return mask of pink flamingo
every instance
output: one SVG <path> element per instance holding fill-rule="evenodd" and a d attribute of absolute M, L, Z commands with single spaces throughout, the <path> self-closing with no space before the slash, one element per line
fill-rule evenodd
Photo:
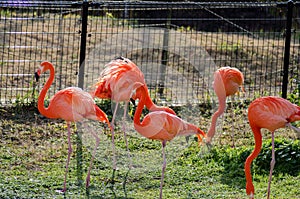
<path fill-rule="evenodd" d="M 116 102 L 116 106 L 113 115 L 111 123 L 113 130 L 114 128 L 114 123 L 119 102 L 125 101 L 124 114 L 124 119 L 122 127 L 122 131 L 124 132 L 124 136 L 127 150 L 128 150 L 128 145 L 126 137 L 124 120 L 125 121 L 128 103 L 131 98 L 136 98 L 140 96 L 139 92 L 135 94 L 136 89 L 146 84 L 142 71 L 129 59 L 122 57 L 118 57 L 107 64 L 104 69 L 101 73 L 99 78 L 97 82 L 93 86 L 93 95 L 101 99 L 110 99 Z M 167 107 L 161 107 L 154 104 L 150 97 L 148 91 L 146 94 L 147 109 L 148 107 L 150 111 L 155 111 L 160 110 L 167 111 L 173 114 L 176 114 L 173 110 Z M 114 133 L 114 129 L 112 132 L 112 138 L 113 154 L 115 154 Z M 113 159 L 113 169 L 116 170 L 116 161 L 114 156 Z"/>
<path fill-rule="evenodd" d="M 141 123 L 140 119 L 143 108 L 146 103 L 146 99 L 147 87 L 143 86 L 139 88 L 141 93 L 139 102 L 136 111 L 134 115 L 134 126 L 137 132 L 143 136 L 150 139 L 154 140 L 158 140 L 162 142 L 162 151 L 163 161 L 161 178 L 160 187 L 160 198 L 162 198 L 162 190 L 164 178 L 164 174 L 166 167 L 165 147 L 167 141 L 171 141 L 175 136 L 196 134 L 198 137 L 199 144 L 202 140 L 201 136 L 205 137 L 207 135 L 196 126 L 185 121 L 173 114 L 169 113 L 165 111 L 157 111 L 151 112 L 145 116 Z"/>
<path fill-rule="evenodd" d="M 242 90 L 244 91 L 244 89 L 242 85 L 244 81 L 244 78 L 242 73 L 236 68 L 227 66 L 228 67 L 222 67 L 217 70 L 214 74 L 214 78 L 213 87 L 216 94 L 218 98 L 219 104 L 218 110 L 213 114 L 211 124 L 207 134 L 206 143 L 210 145 L 213 137 L 214 138 L 217 119 L 224 113 L 226 106 L 226 97 L 233 95 L 238 92 L 240 86 L 242 86 Z"/>
<path fill-rule="evenodd" d="M 246 193 L 251 197 L 249 198 L 254 198 L 254 186 L 252 182 L 251 171 L 251 164 L 253 160 L 257 157 L 260 152 L 262 145 L 262 138 L 261 129 L 263 128 L 267 129 L 271 131 L 272 139 L 272 159 L 270 165 L 270 171 L 268 183 L 267 199 L 270 195 L 270 189 L 273 170 L 275 163 L 274 135 L 275 129 L 283 128 L 287 126 L 294 130 L 298 133 L 300 133 L 300 129 L 293 126 L 289 123 L 300 120 L 300 107 L 296 105 L 291 103 L 287 100 L 279 97 L 270 96 L 268 97 L 262 97 L 255 100 L 251 103 L 248 109 L 248 117 L 250 125 L 254 135 L 255 143 L 255 147 L 253 151 L 246 160 L 245 165 L 246 187 Z"/>
<path fill-rule="evenodd" d="M 58 119 L 58 118 L 66 120 L 68 131 L 68 156 L 66 164 L 66 168 L 64 182 L 64 187 L 62 192 L 66 192 L 66 181 L 68 169 L 70 158 L 72 152 L 71 139 L 70 123 L 80 121 L 85 118 L 93 120 L 98 120 L 106 123 L 110 127 L 109 121 L 106 115 L 95 103 L 93 99 L 89 93 L 85 92 L 81 89 L 76 87 L 71 87 L 58 91 L 50 100 L 49 106 L 46 108 L 44 105 L 44 101 L 46 94 L 50 87 L 54 79 L 55 70 L 53 66 L 50 62 L 44 61 L 46 62 L 42 62 L 40 68 L 36 71 L 35 75 L 37 82 L 41 74 L 48 70 L 50 71 L 50 76 L 47 81 L 40 93 L 38 100 L 38 109 L 41 114 L 48 118 Z M 86 181 L 86 187 L 89 187 L 90 177 L 90 173 L 97 148 L 99 144 L 99 138 L 95 132 L 91 132 L 96 140 L 96 144 L 93 151 L 87 176 Z"/>

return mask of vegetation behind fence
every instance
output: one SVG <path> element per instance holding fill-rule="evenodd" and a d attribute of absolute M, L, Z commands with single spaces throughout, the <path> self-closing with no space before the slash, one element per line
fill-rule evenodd
<path fill-rule="evenodd" d="M 80 86 L 89 91 L 91 86 L 96 80 L 106 63 L 118 56 L 123 56 L 131 59 L 139 66 L 144 73 L 152 97 L 159 103 L 173 104 L 192 103 L 199 103 L 209 101 L 214 95 L 211 85 L 213 80 L 213 73 L 217 68 L 228 65 L 239 68 L 244 74 L 246 94 L 240 95 L 247 99 L 252 99 L 258 96 L 267 95 L 285 96 L 297 91 L 300 77 L 299 26 L 300 21 L 298 4 L 293 2 L 263 3 L 206 3 L 184 2 L 165 3 L 161 2 L 120 2 L 116 1 L 100 2 L 32 2 L 10 3 L 0 3 L 0 50 L 2 55 L 0 62 L 0 91 L 1 104 L 10 104 L 16 101 L 29 102 L 33 100 L 41 88 L 42 84 L 35 85 L 33 74 L 41 61 L 47 60 L 52 62 L 56 68 L 56 78 L 50 91 L 50 95 L 63 88 L 70 86 Z M 43 81 L 47 78 L 45 74 Z"/>

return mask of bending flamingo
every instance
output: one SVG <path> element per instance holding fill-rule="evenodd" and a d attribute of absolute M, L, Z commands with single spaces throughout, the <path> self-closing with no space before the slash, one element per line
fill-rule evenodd
<path fill-rule="evenodd" d="M 164 111 L 157 111 L 151 112 L 145 116 L 141 123 L 140 119 L 143 109 L 146 102 L 146 97 L 147 87 L 145 86 L 140 87 L 140 92 L 142 92 L 136 111 L 134 115 L 134 126 L 137 132 L 143 136 L 150 139 L 154 140 L 158 140 L 162 142 L 162 151 L 163 161 L 161 178 L 160 189 L 160 198 L 162 198 L 162 190 L 164 178 L 164 174 L 166 166 L 165 147 L 167 141 L 171 141 L 175 136 L 196 134 L 200 143 L 202 140 L 201 136 L 205 137 L 207 135 L 196 126 L 185 121 L 175 115 L 169 113 Z"/>
<path fill-rule="evenodd" d="M 248 117 L 251 128 L 253 132 L 255 141 L 255 147 L 253 151 L 246 160 L 245 165 L 246 187 L 246 193 L 251 197 L 249 198 L 254 198 L 254 186 L 252 182 L 251 171 L 250 167 L 253 160 L 257 157 L 260 152 L 262 145 L 262 138 L 261 129 L 263 128 L 267 129 L 271 131 L 272 137 L 272 159 L 270 165 L 270 171 L 268 185 L 268 191 L 267 196 L 269 199 L 270 193 L 270 188 L 273 170 L 275 163 L 274 135 L 274 131 L 277 129 L 286 127 L 287 126 L 300 133 L 300 129 L 293 126 L 289 123 L 300 120 L 300 107 L 296 105 L 289 102 L 288 100 L 278 97 L 268 96 L 270 97 L 265 97 L 259 98 L 253 101 L 250 105 L 248 109 Z"/>
<path fill-rule="evenodd" d="M 65 120 L 67 124 L 68 132 L 68 156 L 66 164 L 66 169 L 64 181 L 64 187 L 62 191 L 65 192 L 66 190 L 66 181 L 70 156 L 72 152 L 71 139 L 70 123 L 80 121 L 85 118 L 94 120 L 98 120 L 106 123 L 110 127 L 109 121 L 106 115 L 95 103 L 93 99 L 89 93 L 85 92 L 79 88 L 75 87 L 71 87 L 58 91 L 50 100 L 49 106 L 46 108 L 44 105 L 44 101 L 46 94 L 52 83 L 54 79 L 55 71 L 53 66 L 50 62 L 44 61 L 46 62 L 42 62 L 40 67 L 35 74 L 37 81 L 42 73 L 48 70 L 50 71 L 50 76 L 47 81 L 40 93 L 38 100 L 38 109 L 40 113 L 46 117 L 56 119 L 60 118 Z M 90 177 L 90 173 L 92 166 L 93 160 L 95 156 L 96 150 L 99 144 L 99 138 L 95 132 L 91 132 L 96 140 L 96 144 L 93 151 L 87 176 L 86 181 L 86 187 L 89 187 Z"/>
<path fill-rule="evenodd" d="M 114 123 L 119 102 L 125 101 L 124 113 L 123 129 L 126 145 L 127 150 L 128 148 L 128 144 L 127 142 L 124 123 L 126 115 L 128 103 L 131 98 L 135 98 L 139 97 L 139 94 L 134 94 L 135 90 L 141 86 L 146 85 L 144 75 L 141 70 L 137 67 L 135 63 L 128 59 L 123 57 L 118 57 L 107 64 L 104 69 L 101 73 L 99 78 L 97 82 L 93 87 L 94 88 L 93 95 L 96 97 L 103 99 L 110 99 L 116 102 L 116 105 L 111 123 L 113 128 L 114 129 Z M 161 107 L 154 104 L 150 97 L 147 91 L 146 102 L 147 108 L 151 111 L 163 110 L 175 114 L 175 113 L 172 109 L 165 107 Z M 113 154 L 115 154 L 114 134 L 114 130 L 112 132 L 112 136 Z M 116 170 L 116 161 L 114 156 L 113 163 L 113 169 Z"/>
<path fill-rule="evenodd" d="M 217 120 L 224 112 L 226 107 L 226 97 L 233 95 L 238 92 L 240 86 L 242 86 L 242 90 L 244 91 L 244 89 L 242 85 L 244 81 L 244 78 L 242 73 L 236 68 L 227 66 L 228 67 L 222 67 L 217 70 L 214 74 L 214 78 L 213 87 L 216 94 L 218 98 L 219 104 L 218 110 L 213 114 L 211 124 L 207 134 L 206 142 L 207 144 L 211 144 L 212 138 L 214 137 Z"/>

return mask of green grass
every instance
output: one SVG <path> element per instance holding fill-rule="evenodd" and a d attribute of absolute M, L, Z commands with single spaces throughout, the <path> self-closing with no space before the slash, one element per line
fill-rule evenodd
<path fill-rule="evenodd" d="M 120 131 L 121 123 L 117 126 L 116 143 L 118 167 L 113 178 L 112 165 L 111 134 L 100 124 L 93 122 L 84 122 L 72 127 L 73 132 L 83 131 L 82 177 L 77 168 L 76 144 L 77 134 L 72 135 L 73 150 L 67 182 L 68 189 L 65 195 L 56 192 L 62 188 L 68 147 L 66 127 L 64 121 L 46 119 L 40 115 L 33 106 L 11 107 L 0 108 L 0 125 L 1 129 L 0 138 L 0 198 L 145 198 L 143 199 L 158 198 L 161 172 L 161 143 L 143 138 L 135 132 L 128 118 L 127 129 L 129 147 L 133 168 L 129 170 L 130 161 L 125 147 L 123 135 Z M 185 137 L 180 137 L 167 144 L 167 166 L 163 191 L 163 198 L 248 198 L 245 192 L 244 161 L 253 149 L 254 143 L 252 134 L 245 118 L 245 108 L 240 106 L 234 108 L 233 114 L 237 117 L 230 117 L 230 107 L 227 111 L 222 128 L 222 133 L 216 138 L 214 147 L 208 152 L 204 146 L 198 147 L 196 139 L 192 136 L 187 143 Z M 300 194 L 299 186 L 300 178 L 300 143 L 289 129 L 284 129 L 276 133 L 276 162 L 272 184 L 271 198 L 297 198 Z M 264 136 L 263 150 L 252 165 L 253 180 L 256 191 L 256 198 L 265 198 L 266 194 L 270 159 L 271 160 L 270 137 L 268 132 Z M 101 141 L 91 174 L 91 189 L 85 190 L 85 178 L 94 144 L 94 140 L 87 132 L 93 130 L 98 131 Z M 188 107 L 189 116 L 199 117 L 198 113 L 205 116 L 200 119 L 195 119 L 203 130 L 207 131 L 211 114 L 196 110 L 194 114 L 190 113 L 196 107 Z M 235 130 L 236 148 L 231 148 L 231 130 Z M 183 116 L 186 109 L 177 107 L 178 113 Z"/>

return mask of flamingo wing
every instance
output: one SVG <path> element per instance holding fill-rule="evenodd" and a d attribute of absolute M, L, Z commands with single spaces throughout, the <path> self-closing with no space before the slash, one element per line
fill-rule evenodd
<path fill-rule="evenodd" d="M 76 87 L 69 87 L 67 88 L 59 91 L 50 99 L 50 103 L 48 108 L 51 112 L 56 118 L 61 118 L 67 121 L 79 121 L 85 118 L 96 120 L 97 120 L 95 109 L 94 104 L 95 106 L 95 104 L 90 94 L 85 92 L 81 89 Z"/>
<path fill-rule="evenodd" d="M 141 124 L 142 125 L 135 125 L 136 130 L 142 135 L 147 138 L 152 139 L 164 141 L 164 140 L 168 141 L 173 139 L 175 136 L 197 134 L 198 131 L 199 133 L 199 129 L 195 126 L 191 124 L 186 122 L 175 115 L 168 113 L 164 111 L 154 111 L 156 112 L 151 112 L 147 115 L 146 115 Z"/>
<path fill-rule="evenodd" d="M 110 98 L 116 101 L 128 101 L 135 89 L 140 86 L 145 84 L 144 75 L 136 65 L 128 59 L 124 58 L 114 60 L 107 64 L 105 69 L 101 73 L 97 83 L 93 86 L 96 87 L 94 94 L 96 97 L 103 98 Z"/>
<path fill-rule="evenodd" d="M 243 74 L 236 68 L 232 67 L 223 67 L 218 70 L 220 73 L 222 77 L 223 83 L 224 81 L 224 85 L 226 92 L 226 96 L 234 95 L 234 94 L 238 92 L 239 88 L 243 84 L 244 80 Z M 242 86 L 242 90 L 244 90 L 243 88 Z"/>
<path fill-rule="evenodd" d="M 226 91 L 223 79 L 221 74 L 219 70 L 214 73 L 214 78 L 213 87 L 216 94 L 218 98 L 218 100 L 220 104 L 221 105 L 226 106 Z"/>
<path fill-rule="evenodd" d="M 291 103 L 287 100 L 282 98 L 273 96 L 268 96 L 270 97 L 265 97 L 259 98 L 252 102 L 249 107 L 248 112 L 251 114 L 248 114 L 249 120 L 250 123 L 254 123 L 258 127 L 265 128 L 273 132 L 277 129 L 285 127 L 286 124 L 300 119 L 300 114 L 299 107 Z"/>

